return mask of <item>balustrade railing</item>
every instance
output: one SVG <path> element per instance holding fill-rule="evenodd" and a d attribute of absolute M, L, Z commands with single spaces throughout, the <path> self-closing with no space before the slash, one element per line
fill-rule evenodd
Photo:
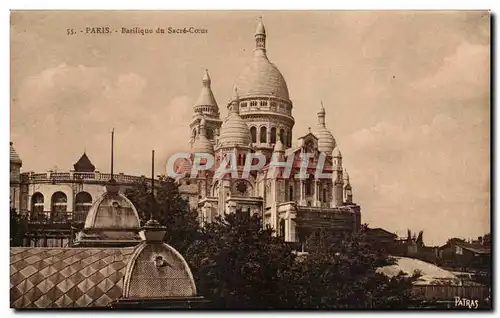
<path fill-rule="evenodd" d="M 50 172 L 38 173 L 29 172 L 21 174 L 21 178 L 22 182 L 26 183 L 61 182 L 70 182 L 93 181 L 108 182 L 111 178 L 111 174 L 107 173 L 93 172 Z M 121 174 L 113 174 L 114 179 L 119 183 L 126 183 L 124 184 L 140 182 L 148 179 L 143 176 L 136 176 Z"/>
<path fill-rule="evenodd" d="M 38 224 L 46 224 L 69 223 L 76 223 L 85 222 L 87 215 L 88 211 L 62 212 L 57 213 L 53 213 L 48 211 L 41 213 L 33 213 L 29 214 L 29 223 Z"/>

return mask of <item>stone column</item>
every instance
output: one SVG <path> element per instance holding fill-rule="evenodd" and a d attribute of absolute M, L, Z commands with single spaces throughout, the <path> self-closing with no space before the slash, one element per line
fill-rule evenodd
<path fill-rule="evenodd" d="M 307 205 L 305 203 L 305 187 L 304 180 L 300 180 L 300 196 L 299 205 L 303 206 Z"/>
<path fill-rule="evenodd" d="M 319 180 L 315 179 L 314 182 L 314 201 L 313 206 L 318 207 L 322 206 L 321 205 L 320 198 L 320 185 Z"/>

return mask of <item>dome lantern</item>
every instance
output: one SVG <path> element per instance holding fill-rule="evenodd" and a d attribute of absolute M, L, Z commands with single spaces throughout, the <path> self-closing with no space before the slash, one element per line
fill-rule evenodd
<path fill-rule="evenodd" d="M 318 116 L 318 123 L 316 128 L 314 134 L 318 139 L 318 151 L 326 153 L 330 155 L 336 146 L 336 142 L 331 132 L 326 128 L 325 119 L 326 112 L 324 108 L 322 101 L 321 103 L 321 107 L 317 114 Z"/>
<path fill-rule="evenodd" d="M 266 33 L 264 25 L 261 17 L 259 17 L 259 21 L 255 34 L 256 47 L 255 50 L 256 54 L 261 54 L 265 55 L 266 51 L 265 44 L 266 37 Z"/>

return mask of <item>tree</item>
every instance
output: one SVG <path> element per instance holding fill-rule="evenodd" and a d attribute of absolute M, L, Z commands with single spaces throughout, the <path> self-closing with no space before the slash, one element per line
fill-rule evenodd
<path fill-rule="evenodd" d="M 385 252 L 374 249 L 362 233 L 347 234 L 340 238 L 323 231 L 309 240 L 310 249 L 307 255 L 297 255 L 281 238 L 272 236 L 272 230 L 262 228 L 261 219 L 255 216 L 248 220 L 239 219 L 234 215 L 229 215 L 224 219 L 220 218 L 203 229 L 201 239 L 191 246 L 185 255 L 193 271 L 200 293 L 209 299 L 213 308 L 251 309 L 290 309 L 294 308 L 311 309 L 356 308 L 406 308 L 416 300 L 411 293 L 412 277 L 406 277 L 402 274 L 391 279 L 377 272 L 378 267 L 394 263 Z"/>
<path fill-rule="evenodd" d="M 412 283 L 418 276 L 407 277 L 403 274 L 390 278 L 376 271 L 379 267 L 394 264 L 394 260 L 382 250 L 378 250 L 365 236 L 366 225 L 364 225 L 359 233 L 347 233 L 338 237 L 327 231 L 320 231 L 308 242 L 310 247 L 308 254 L 301 258 L 300 262 L 296 262 L 289 272 L 287 278 L 288 284 L 280 284 L 285 288 L 281 291 L 287 295 L 286 308 L 324 309 L 352 308 L 407 308 L 419 301 L 411 293 Z"/>
<path fill-rule="evenodd" d="M 14 247 L 15 246 L 23 246 L 23 239 L 25 234 L 28 230 L 28 221 L 26 217 L 18 214 L 15 208 L 11 207 L 10 210 L 10 246 Z"/>
<path fill-rule="evenodd" d="M 164 240 L 182 253 L 187 249 L 189 245 L 197 238 L 199 227 L 196 211 L 190 211 L 188 202 L 181 197 L 178 186 L 172 178 L 167 178 L 162 180 L 155 182 L 155 191 L 154 202 L 151 190 L 151 183 L 145 180 L 126 190 L 125 194 L 137 208 L 142 224 L 151 218 L 151 213 L 154 212 L 153 217 L 161 224 L 167 227 L 167 232 Z"/>
<path fill-rule="evenodd" d="M 234 214 L 229 214 L 224 219 L 218 218 L 204 227 L 201 238 L 189 248 L 185 256 L 189 262 L 195 278 L 199 292 L 211 301 L 210 306 L 214 308 L 247 309 L 261 309 L 280 308 L 282 303 L 281 284 L 287 272 L 294 262 L 295 256 L 289 246 L 283 243 L 282 239 L 272 236 L 272 231 L 268 229 L 263 229 L 261 219 L 255 215 L 250 218 L 240 218 Z"/>

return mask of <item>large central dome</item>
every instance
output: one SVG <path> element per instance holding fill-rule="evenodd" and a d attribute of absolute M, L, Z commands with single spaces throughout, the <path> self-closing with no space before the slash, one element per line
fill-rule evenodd
<path fill-rule="evenodd" d="M 250 62 L 240 75 L 235 85 L 238 89 L 241 98 L 259 96 L 272 96 L 287 100 L 289 100 L 289 94 L 286 82 L 280 71 L 269 61 L 265 55 L 258 56 L 256 53 Z"/>
<path fill-rule="evenodd" d="M 256 42 L 256 48 L 254 52 L 254 55 L 250 62 L 245 68 L 235 83 L 236 88 L 237 87 L 240 98 L 263 96 L 272 96 L 283 99 L 289 100 L 289 94 L 286 82 L 283 76 L 276 66 L 269 61 L 266 55 L 265 43 L 266 35 L 265 29 L 261 20 L 257 27 L 255 36 Z"/>

